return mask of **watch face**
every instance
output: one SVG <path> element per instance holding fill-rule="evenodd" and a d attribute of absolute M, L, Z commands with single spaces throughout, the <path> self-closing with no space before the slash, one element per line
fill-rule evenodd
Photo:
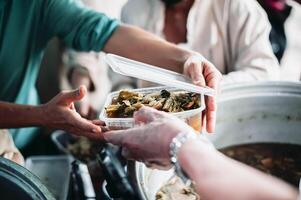
<path fill-rule="evenodd" d="M 182 1 L 183 0 L 162 0 L 160 1 L 165 2 L 163 3 L 167 6 L 172 6 Z"/>

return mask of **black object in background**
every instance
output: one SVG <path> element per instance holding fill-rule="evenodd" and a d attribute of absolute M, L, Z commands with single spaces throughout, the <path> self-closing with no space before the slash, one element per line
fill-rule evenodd
<path fill-rule="evenodd" d="M 272 27 L 269 37 L 272 47 L 273 51 L 279 62 L 280 62 L 284 54 L 285 50 L 287 46 L 287 40 L 285 30 L 285 23 L 291 12 L 292 7 L 286 4 L 284 9 L 280 11 L 278 10 L 273 9 L 266 4 L 264 0 L 258 0 L 258 1 L 262 7 L 263 7 L 267 14 Z"/>
<path fill-rule="evenodd" d="M 107 182 L 107 186 L 106 187 L 107 191 L 111 198 L 115 199 L 128 200 L 138 200 L 140 199 L 137 194 L 137 193 L 131 184 L 128 177 L 123 164 L 122 163 L 118 158 L 111 146 L 107 145 L 106 145 L 97 156 L 97 159 L 104 173 L 104 176 Z"/>

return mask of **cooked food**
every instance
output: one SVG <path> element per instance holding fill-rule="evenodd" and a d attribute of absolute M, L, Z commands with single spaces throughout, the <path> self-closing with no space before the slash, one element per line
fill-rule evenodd
<path fill-rule="evenodd" d="M 124 90 L 119 93 L 118 97 L 114 98 L 111 104 L 106 109 L 106 113 L 109 118 L 127 118 L 132 117 L 134 112 L 138 110 L 143 106 L 147 106 L 152 107 L 158 110 L 174 113 L 198 108 L 201 106 L 200 95 L 196 93 L 187 92 L 183 91 L 175 92 L 170 92 L 166 90 L 162 90 L 158 92 L 147 94 L 142 94 L 128 91 Z"/>
<path fill-rule="evenodd" d="M 227 148 L 221 149 L 221 152 L 230 157 L 271 175 L 273 175 L 284 180 L 285 181 L 292 184 L 297 187 L 298 187 L 301 174 L 301 145 L 286 144 L 266 143 L 259 143 L 255 144 L 249 144 L 229 147 Z"/>
<path fill-rule="evenodd" d="M 160 189 L 157 193 L 156 196 L 156 200 L 200 200 L 200 198 L 198 194 L 196 193 L 192 187 L 184 185 L 180 178 L 176 177 L 174 177 L 168 181 L 168 183 L 161 188 Z"/>
<path fill-rule="evenodd" d="M 86 163 L 87 163 L 96 159 L 96 155 L 100 149 L 101 147 L 102 146 L 98 143 L 92 141 L 85 137 L 78 137 L 75 142 L 67 144 L 67 148 L 70 153 L 76 158 Z"/>

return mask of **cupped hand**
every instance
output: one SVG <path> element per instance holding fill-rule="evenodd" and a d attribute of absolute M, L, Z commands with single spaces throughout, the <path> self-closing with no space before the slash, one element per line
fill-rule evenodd
<path fill-rule="evenodd" d="M 193 55 L 185 62 L 184 69 L 184 74 L 190 77 L 192 80 L 194 84 L 202 86 L 207 86 L 215 90 L 216 91 L 216 95 L 218 95 L 220 88 L 220 84 L 222 80 L 222 75 L 213 64 L 200 55 Z M 206 109 L 205 113 L 206 119 L 206 129 L 208 133 L 210 133 L 214 132 L 215 128 L 217 107 L 216 102 L 216 96 L 214 97 L 206 97 Z"/>
<path fill-rule="evenodd" d="M 142 107 L 139 111 L 135 112 L 134 117 L 136 127 L 131 129 L 114 131 L 109 131 L 104 134 L 105 140 L 116 145 L 122 146 L 122 153 L 126 158 L 141 161 L 145 163 L 150 167 L 153 167 L 162 169 L 170 167 L 169 145 L 172 139 L 180 133 L 184 133 L 195 132 L 192 128 L 185 123 L 179 119 L 169 114 L 147 107 Z"/>
<path fill-rule="evenodd" d="M 18 164 L 23 166 L 24 164 L 24 159 L 22 155 L 18 149 L 16 147 L 11 136 L 8 131 L 9 130 L 3 129 L 1 130 L 0 131 L 0 156 L 10 160 Z"/>
<path fill-rule="evenodd" d="M 81 86 L 79 89 L 71 91 L 64 91 L 60 93 L 47 103 L 41 106 L 43 114 L 43 125 L 47 127 L 64 130 L 70 133 L 80 136 L 85 136 L 91 139 L 103 140 L 102 127 L 105 123 L 97 119 L 92 121 L 82 118 L 79 113 L 77 113 L 75 109 L 74 102 L 80 101 L 86 95 L 87 91 L 85 87 Z"/>

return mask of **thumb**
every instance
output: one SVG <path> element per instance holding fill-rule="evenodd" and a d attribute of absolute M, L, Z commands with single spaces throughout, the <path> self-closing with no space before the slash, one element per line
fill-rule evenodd
<path fill-rule="evenodd" d="M 166 113 L 165 112 L 156 110 L 156 109 L 145 106 L 144 106 L 134 113 L 134 119 L 136 124 L 147 124 L 157 120 L 161 118 L 168 117 L 170 116 Z"/>
<path fill-rule="evenodd" d="M 61 104 L 65 106 L 67 106 L 76 101 L 81 101 L 79 100 L 83 99 L 87 92 L 87 90 L 85 86 L 81 86 L 77 89 L 69 92 L 61 92 L 60 96 L 58 101 L 60 105 Z"/>
<path fill-rule="evenodd" d="M 115 130 L 117 131 L 112 131 L 104 132 L 104 138 L 106 141 L 118 146 L 122 145 L 125 135 L 126 130 Z"/>

